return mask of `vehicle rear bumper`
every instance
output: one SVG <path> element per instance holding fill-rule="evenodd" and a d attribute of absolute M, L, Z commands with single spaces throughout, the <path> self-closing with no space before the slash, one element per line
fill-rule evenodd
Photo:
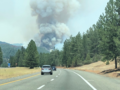
<path fill-rule="evenodd" d="M 43 71 L 45 70 L 41 71 L 41 73 L 51 73 L 53 71 Z"/>

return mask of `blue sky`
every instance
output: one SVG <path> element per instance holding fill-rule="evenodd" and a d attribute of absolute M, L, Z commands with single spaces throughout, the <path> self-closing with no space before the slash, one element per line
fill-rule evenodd
<path fill-rule="evenodd" d="M 7 42 L 12 44 L 15 43 L 22 43 L 26 44 L 28 43 L 30 39 L 32 39 L 35 34 L 38 33 L 38 30 L 36 22 L 36 17 L 34 17 L 31 15 L 30 0 L 0 0 L 0 41 L 2 41 Z M 96 23 L 100 15 L 101 14 L 103 13 L 106 5 L 109 0 L 79 0 L 82 1 L 80 9 L 71 17 L 67 23 L 68 28 L 69 27 L 71 35 L 75 36 L 79 31 L 81 34 L 87 30 L 91 26 Z M 56 48 L 61 50 L 63 45 L 64 44 L 58 44 L 57 43 Z"/>

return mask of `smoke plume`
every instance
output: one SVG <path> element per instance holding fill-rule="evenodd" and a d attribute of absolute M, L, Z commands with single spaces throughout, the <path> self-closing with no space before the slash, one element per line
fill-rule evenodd
<path fill-rule="evenodd" d="M 32 10 L 32 14 L 33 16 L 37 16 L 37 24 L 39 29 L 39 33 L 35 35 L 34 39 L 37 45 L 38 46 L 42 46 L 48 49 L 49 50 L 54 48 L 55 44 L 60 43 L 64 42 L 63 41 L 64 36 L 69 36 L 70 34 L 69 28 L 66 25 L 66 24 L 71 16 L 76 12 L 74 11 L 77 11 L 80 6 L 80 4 L 78 0 L 31 0 L 31 3 L 30 3 Z"/>

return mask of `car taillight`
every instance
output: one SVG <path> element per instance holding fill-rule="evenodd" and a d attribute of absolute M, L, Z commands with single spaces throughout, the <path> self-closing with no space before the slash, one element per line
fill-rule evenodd
<path fill-rule="evenodd" d="M 42 70 L 44 70 L 43 67 Z"/>
<path fill-rule="evenodd" d="M 51 68 L 48 69 L 51 70 Z"/>

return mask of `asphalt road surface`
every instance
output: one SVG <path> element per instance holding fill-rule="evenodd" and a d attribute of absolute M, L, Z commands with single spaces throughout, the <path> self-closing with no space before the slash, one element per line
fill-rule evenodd
<path fill-rule="evenodd" d="M 88 72 L 75 70 L 61 69 L 57 69 L 57 71 L 53 71 L 53 75 L 47 75 L 49 74 L 44 75 L 40 75 L 40 73 L 36 73 L 13 78 L 2 80 L 0 80 L 0 90 L 120 90 L 120 79 L 118 79 L 107 77 L 100 75 Z"/>

